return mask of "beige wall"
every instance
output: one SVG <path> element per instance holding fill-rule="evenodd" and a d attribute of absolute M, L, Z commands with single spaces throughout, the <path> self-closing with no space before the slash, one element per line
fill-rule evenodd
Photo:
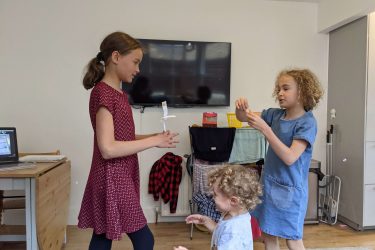
<path fill-rule="evenodd" d="M 375 11 L 375 0 L 322 0 L 319 2 L 318 19 L 318 31 L 326 33 L 359 18 L 368 14 Z"/>
<path fill-rule="evenodd" d="M 218 0 L 194 0 L 188 1 L 170 0 L 148 1 L 144 0 L 92 1 L 51 1 L 1 0 L 0 5 L 0 126 L 16 126 L 19 134 L 19 146 L 21 151 L 46 151 L 58 148 L 72 160 L 72 189 L 70 207 L 69 224 L 75 224 L 91 162 L 93 135 L 88 114 L 88 104 L 89 92 L 84 90 L 81 84 L 84 65 L 97 54 L 99 45 L 104 36 L 110 32 L 118 30 L 125 31 L 136 37 L 162 39 L 215 41 L 232 42 L 231 108 L 211 108 L 171 109 L 170 113 L 178 116 L 168 123 L 169 128 L 180 133 L 180 145 L 172 151 L 181 155 L 190 152 L 187 126 L 193 123 L 200 123 L 203 111 L 216 111 L 219 115 L 219 125 L 226 126 L 226 112 L 234 110 L 233 101 L 240 96 L 247 96 L 252 109 L 259 111 L 266 107 L 277 106 L 271 96 L 275 76 L 279 70 L 292 66 L 307 67 L 314 71 L 321 80 L 325 90 L 327 85 L 328 35 L 317 33 L 317 4 L 255 0 L 238 0 L 234 1 Z M 140 154 L 142 206 L 149 221 L 153 221 L 153 210 L 156 205 L 147 193 L 148 174 L 153 162 L 168 150 L 162 149 L 153 149 Z M 137 133 L 157 132 L 161 130 L 160 118 L 161 112 L 159 108 L 149 108 L 142 114 L 137 110 L 133 110 Z M 325 163 L 326 100 L 324 98 L 315 113 L 318 122 L 319 129 L 313 157 Z"/>

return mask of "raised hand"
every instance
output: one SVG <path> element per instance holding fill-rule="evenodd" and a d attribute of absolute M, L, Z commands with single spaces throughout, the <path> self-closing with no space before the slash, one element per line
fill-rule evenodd
<path fill-rule="evenodd" d="M 163 148 L 174 148 L 176 147 L 176 143 L 180 143 L 179 142 L 175 137 L 179 134 L 177 133 L 172 133 L 169 131 L 167 131 L 156 135 L 155 137 L 156 143 L 156 147 Z"/>
<path fill-rule="evenodd" d="M 235 102 L 236 109 L 243 111 L 247 111 L 249 109 L 248 100 L 246 98 L 242 97 L 238 98 Z"/>
<path fill-rule="evenodd" d="M 247 116 L 248 124 L 252 127 L 258 130 L 263 133 L 268 126 L 269 128 L 269 125 L 258 115 L 250 111 L 251 112 L 248 112 L 246 116 Z"/>
<path fill-rule="evenodd" d="M 215 229 L 217 225 L 217 223 L 210 218 L 209 217 L 198 214 L 194 214 L 189 216 L 185 219 L 185 220 L 187 224 L 191 224 L 192 223 L 197 224 L 201 224 L 205 226 L 210 232 L 213 232 Z"/>
<path fill-rule="evenodd" d="M 242 97 L 235 101 L 236 111 L 236 116 L 238 120 L 244 122 L 248 122 L 247 114 L 251 112 L 250 111 L 247 99 Z"/>
<path fill-rule="evenodd" d="M 198 224 L 202 224 L 204 225 L 207 220 L 208 219 L 209 219 L 208 217 L 198 214 L 192 214 L 194 215 L 189 215 L 185 220 L 187 224 L 192 224 L 190 223 Z"/>

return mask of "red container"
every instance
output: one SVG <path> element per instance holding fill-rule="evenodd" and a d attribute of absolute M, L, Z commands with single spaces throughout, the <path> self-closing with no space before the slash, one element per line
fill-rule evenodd
<path fill-rule="evenodd" d="M 213 112 L 204 112 L 203 115 L 202 126 L 205 127 L 217 127 L 217 113 Z"/>

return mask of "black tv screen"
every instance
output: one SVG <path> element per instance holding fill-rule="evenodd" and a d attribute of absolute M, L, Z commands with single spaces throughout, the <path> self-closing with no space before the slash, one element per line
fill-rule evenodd
<path fill-rule="evenodd" d="M 168 106 L 178 107 L 189 106 L 230 106 L 230 79 L 231 57 L 231 43 L 225 42 L 205 42 L 138 39 L 142 43 L 144 50 L 144 54 L 143 59 L 140 65 L 140 74 L 135 77 L 132 83 L 123 83 L 122 88 L 128 93 L 130 105 L 150 106 L 161 105 L 161 101 L 167 101 Z"/>

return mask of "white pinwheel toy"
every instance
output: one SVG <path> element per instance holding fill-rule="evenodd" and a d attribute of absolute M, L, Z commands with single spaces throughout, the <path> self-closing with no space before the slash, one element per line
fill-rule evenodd
<path fill-rule="evenodd" d="M 161 119 L 161 120 L 163 124 L 163 131 L 165 132 L 167 131 L 166 126 L 166 122 L 169 118 L 173 118 L 177 116 L 173 115 L 168 115 L 168 110 L 167 103 L 168 102 L 164 101 L 162 102 L 163 116 Z"/>

